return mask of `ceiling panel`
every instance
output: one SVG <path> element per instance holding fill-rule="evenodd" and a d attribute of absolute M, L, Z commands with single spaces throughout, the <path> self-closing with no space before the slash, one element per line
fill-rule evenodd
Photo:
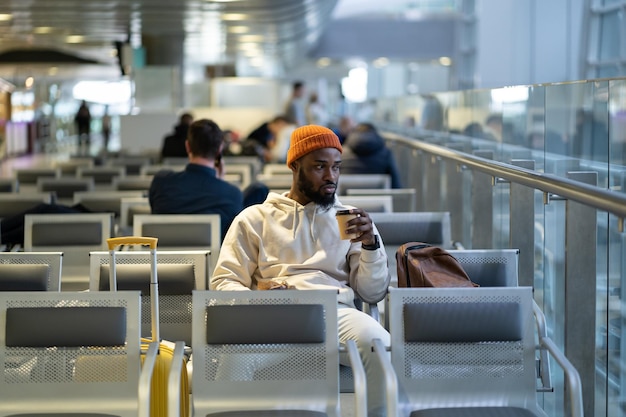
<path fill-rule="evenodd" d="M 0 53 L 15 49 L 34 48 L 51 48 L 101 62 L 105 66 L 115 66 L 117 62 L 113 45 L 117 42 L 128 42 L 134 47 L 141 47 L 148 36 L 156 42 L 181 47 L 186 61 L 200 65 L 248 63 L 247 69 L 262 68 L 264 60 L 284 70 L 289 68 L 306 54 L 315 43 L 329 19 L 338 0 L 245 0 L 223 1 L 173 0 L 3 0 L 0 4 Z M 39 66 L 26 62 L 22 65 L 32 72 Z M 7 67 L 7 63 L 0 62 L 0 67 Z M 152 57 L 146 56 L 149 64 Z M 12 68 L 13 73 L 21 70 Z"/>

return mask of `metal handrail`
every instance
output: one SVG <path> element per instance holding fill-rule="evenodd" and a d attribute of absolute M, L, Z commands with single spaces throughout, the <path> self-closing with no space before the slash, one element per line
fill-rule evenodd
<path fill-rule="evenodd" d="M 447 160 L 454 161 L 463 166 L 520 184 L 584 204 L 597 209 L 606 211 L 618 217 L 620 221 L 620 230 L 623 226 L 623 220 L 626 216 L 626 194 L 616 192 L 551 174 L 539 172 L 472 155 L 440 146 L 435 145 L 394 133 L 384 132 L 384 138 L 433 155 Z"/>

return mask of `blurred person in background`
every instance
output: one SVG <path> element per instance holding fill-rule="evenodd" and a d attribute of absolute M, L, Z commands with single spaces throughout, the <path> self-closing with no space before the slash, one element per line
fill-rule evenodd
<path fill-rule="evenodd" d="M 392 188 L 402 188 L 401 179 L 399 171 L 393 154 L 372 123 L 359 123 L 350 133 L 343 144 L 344 152 L 342 160 L 341 170 L 343 174 L 386 174 L 390 175 Z"/>

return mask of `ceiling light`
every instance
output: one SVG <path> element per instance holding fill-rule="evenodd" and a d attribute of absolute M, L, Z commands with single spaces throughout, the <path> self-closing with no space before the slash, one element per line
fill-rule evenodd
<path fill-rule="evenodd" d="M 8 21 L 12 19 L 12 15 L 10 14 L 0 14 L 0 21 Z"/>
<path fill-rule="evenodd" d="M 29 89 L 33 86 L 34 82 L 34 78 L 31 76 L 30 76 L 25 79 L 25 86 L 28 90 Z"/>
<path fill-rule="evenodd" d="M 238 37 L 241 42 L 261 42 L 265 40 L 265 37 L 262 35 L 243 35 Z"/>
<path fill-rule="evenodd" d="M 238 34 L 248 33 L 249 32 L 249 28 L 245 26 L 232 26 L 228 28 L 228 31 L 229 33 Z"/>
<path fill-rule="evenodd" d="M 80 43 L 84 42 L 85 38 L 84 36 L 80 35 L 71 35 L 66 37 L 66 43 Z"/>
<path fill-rule="evenodd" d="M 453 63 L 452 62 L 451 58 L 447 57 L 440 57 L 439 59 L 439 63 L 443 66 L 449 66 Z"/>
<path fill-rule="evenodd" d="M 317 66 L 321 68 L 324 67 L 328 67 L 332 62 L 330 58 L 326 57 L 323 57 L 317 60 Z"/>
<path fill-rule="evenodd" d="M 44 26 L 40 27 L 38 27 L 34 28 L 33 32 L 37 34 L 48 34 L 52 32 L 52 27 Z"/>
<path fill-rule="evenodd" d="M 226 13 L 221 16 L 221 20 L 228 21 L 240 21 L 245 20 L 249 17 L 248 16 L 247 14 L 237 13 Z"/>

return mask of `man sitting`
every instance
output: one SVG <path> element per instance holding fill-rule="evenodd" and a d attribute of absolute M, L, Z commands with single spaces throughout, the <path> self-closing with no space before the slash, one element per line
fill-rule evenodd
<path fill-rule="evenodd" d="M 348 222 L 347 233 L 357 236 L 350 240 L 341 240 L 335 216 L 337 209 L 344 209 L 335 194 L 340 174 L 342 147 L 337 136 L 329 128 L 313 125 L 304 125 L 293 132 L 286 162 L 293 172 L 291 190 L 283 194 L 270 193 L 264 203 L 245 208 L 234 220 L 224 239 L 218 260 L 210 282 L 210 288 L 220 290 L 252 290 L 282 288 L 311 289 L 336 289 L 338 293 L 338 326 L 340 343 L 352 339 L 356 341 L 367 372 L 369 409 L 377 410 L 385 403 L 380 384 L 381 379 L 372 365 L 371 339 L 378 338 L 389 344 L 389 334 L 378 322 L 354 306 L 355 292 L 366 302 L 378 302 L 386 293 L 390 279 L 385 251 L 376 228 L 368 214 L 358 207 L 349 210 L 358 216 Z"/>

